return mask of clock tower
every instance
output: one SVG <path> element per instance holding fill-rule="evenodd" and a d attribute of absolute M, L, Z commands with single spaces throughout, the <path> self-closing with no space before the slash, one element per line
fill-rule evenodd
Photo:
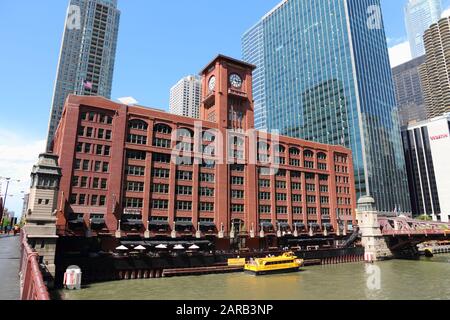
<path fill-rule="evenodd" d="M 216 190 L 215 220 L 219 231 L 219 236 L 225 239 L 237 240 L 241 236 L 253 234 L 257 228 L 256 189 L 256 165 L 249 162 L 249 150 L 254 147 L 254 139 L 249 138 L 254 130 L 254 110 L 252 90 L 252 73 L 256 66 L 231 58 L 219 54 L 202 70 L 202 104 L 200 110 L 200 119 L 204 121 L 215 122 L 221 139 L 216 139 L 216 147 L 218 159 L 215 182 Z M 235 174 L 231 168 L 233 164 L 238 164 L 240 168 L 237 178 L 242 177 L 245 185 L 232 183 Z M 234 200 L 230 193 L 244 191 L 244 199 Z"/>

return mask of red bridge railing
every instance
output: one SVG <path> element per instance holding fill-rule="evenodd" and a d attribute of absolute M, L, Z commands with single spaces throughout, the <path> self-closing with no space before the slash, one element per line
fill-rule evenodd
<path fill-rule="evenodd" d="M 38 260 L 38 253 L 33 250 L 28 244 L 26 235 L 22 230 L 21 237 L 21 250 L 20 273 L 20 296 L 21 300 L 50 300 L 50 298 L 48 290 L 43 279 Z"/>

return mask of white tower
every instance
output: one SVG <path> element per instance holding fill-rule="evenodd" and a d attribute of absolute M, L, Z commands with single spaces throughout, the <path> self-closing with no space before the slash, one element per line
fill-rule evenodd
<path fill-rule="evenodd" d="M 178 115 L 183 116 L 194 118 L 199 118 L 200 114 L 199 110 L 201 102 L 201 81 L 200 77 L 196 76 L 187 76 L 179 81 L 178 83 L 171 88 L 170 93 L 170 113 Z"/>

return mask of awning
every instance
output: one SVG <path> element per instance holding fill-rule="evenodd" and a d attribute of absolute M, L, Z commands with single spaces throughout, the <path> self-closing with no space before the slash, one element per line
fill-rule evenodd
<path fill-rule="evenodd" d="M 279 226 L 282 228 L 290 228 L 290 227 L 289 223 L 285 222 L 281 222 L 280 224 L 279 222 Z"/>
<path fill-rule="evenodd" d="M 305 226 L 305 224 L 304 223 L 300 223 L 296 222 L 298 223 L 294 223 L 294 227 L 295 226 L 298 228 L 304 228 Z"/>
<path fill-rule="evenodd" d="M 199 222 L 199 225 L 202 227 L 216 227 L 215 223 L 213 222 Z"/>
<path fill-rule="evenodd" d="M 105 219 L 103 218 L 92 218 L 91 220 L 91 224 L 98 225 L 106 224 L 105 223 Z"/>
<path fill-rule="evenodd" d="M 190 221 L 182 221 L 178 222 L 175 222 L 176 227 L 177 226 L 188 227 L 193 227 L 193 223 Z"/>
<path fill-rule="evenodd" d="M 323 226 L 328 229 L 331 229 L 332 228 L 332 224 L 330 223 L 324 223 Z"/>
<path fill-rule="evenodd" d="M 273 227 L 272 223 L 268 222 L 262 222 L 260 225 L 264 228 L 273 228 Z"/>
<path fill-rule="evenodd" d="M 169 226 L 169 225 L 168 221 L 149 221 L 149 226 Z"/>
<path fill-rule="evenodd" d="M 125 223 L 123 224 L 130 225 L 143 225 L 143 223 L 141 219 L 128 219 L 122 223 Z"/>
<path fill-rule="evenodd" d="M 194 244 L 197 245 L 207 245 L 211 244 L 211 242 L 207 240 L 197 240 L 177 241 L 166 241 L 162 240 L 160 241 L 155 240 L 151 241 L 145 241 L 145 245 L 148 246 L 156 246 L 160 244 L 163 244 L 169 246 L 177 245 L 177 244 L 189 246 Z"/>
<path fill-rule="evenodd" d="M 321 226 L 317 223 L 312 223 L 308 224 L 308 225 L 315 228 L 319 227 Z"/>
<path fill-rule="evenodd" d="M 147 245 L 145 241 L 130 241 L 125 240 L 120 242 L 122 245 L 131 246 L 143 246 Z"/>

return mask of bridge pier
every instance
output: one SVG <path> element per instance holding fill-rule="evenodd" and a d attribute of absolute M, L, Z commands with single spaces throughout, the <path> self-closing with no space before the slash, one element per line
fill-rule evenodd
<path fill-rule="evenodd" d="M 366 196 L 359 199 L 357 211 L 357 218 L 361 233 L 362 240 L 362 244 L 365 249 L 365 253 L 364 258 L 366 262 L 372 262 L 381 260 L 392 259 L 394 256 L 387 244 L 385 238 L 382 234 L 378 220 L 378 213 L 375 206 L 375 201 L 371 196 Z"/>

